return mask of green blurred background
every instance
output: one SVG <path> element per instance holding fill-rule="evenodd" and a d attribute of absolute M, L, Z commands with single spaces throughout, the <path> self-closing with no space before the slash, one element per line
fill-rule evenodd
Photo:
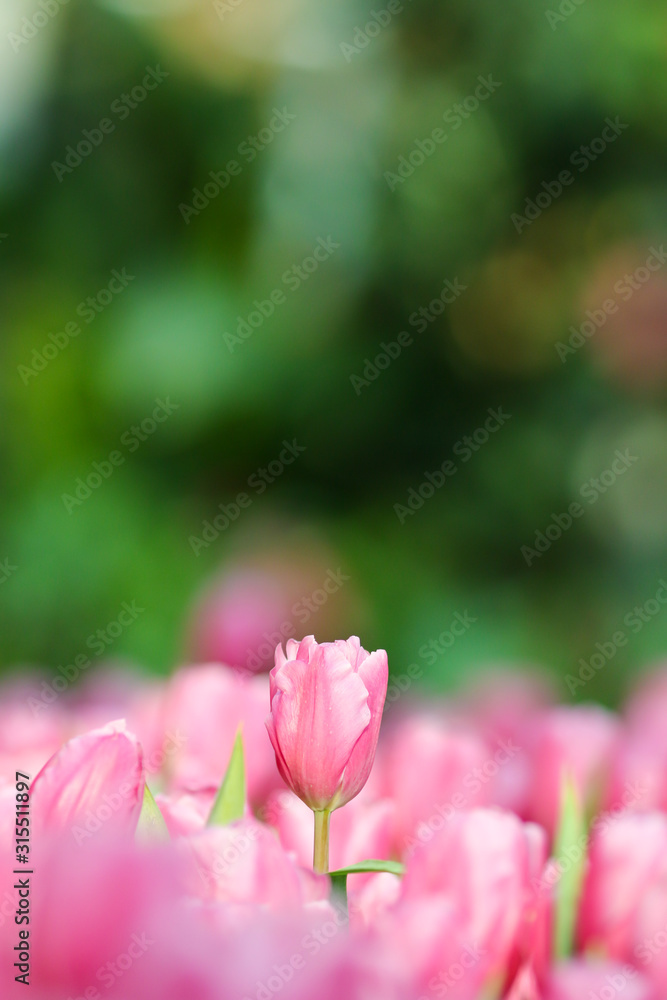
<path fill-rule="evenodd" d="M 1 663 L 58 666 L 91 649 L 88 639 L 134 600 L 144 611 L 109 646 L 108 655 L 164 673 L 192 653 L 192 607 L 215 574 L 267 573 L 294 598 L 340 569 L 350 580 L 295 629 L 326 639 L 358 630 L 366 647 L 386 646 L 393 674 L 419 663 L 430 688 L 447 689 L 476 668 L 505 662 L 541 665 L 563 678 L 620 629 L 627 637 L 584 694 L 614 703 L 634 672 L 667 651 L 667 612 L 661 606 L 636 628 L 623 620 L 655 595 L 667 566 L 667 263 L 627 293 L 628 279 L 667 235 L 666 8 L 657 0 L 568 3 L 416 0 L 399 4 L 293 0 L 110 0 L 106 3 L 4 0 L 0 14 L 0 244 L 2 340 L 0 456 Z M 628 447 L 637 459 L 530 567 L 521 551 Z M 394 508 L 449 458 L 458 471 L 402 524 Z M 242 491 L 253 501 L 215 540 L 193 552 L 192 538 Z M 452 451 L 500 406 L 512 417 L 466 462 Z M 247 481 L 295 439 L 306 450 L 260 494 Z M 351 379 L 403 330 L 413 341 L 367 386 Z M 311 254 L 319 237 L 341 245 L 295 288 L 282 277 Z M 467 288 L 424 328 L 409 318 L 438 295 L 446 278 Z M 609 299 L 619 307 L 574 352 L 557 348 Z M 422 649 L 466 611 L 477 620 L 432 662 Z M 64 501 L 115 450 L 124 459 L 81 503 Z M 233 341 L 239 323 L 279 288 L 281 301 L 248 339 Z M 179 407 L 131 450 L 126 432 L 150 418 L 159 398 Z M 232 159 L 241 167 L 196 215 L 183 210 Z M 87 323 L 85 307 L 123 269 L 134 278 Z M 439 127 L 447 137 L 417 167 L 414 152 Z M 461 104 L 490 73 L 497 86 L 488 98 Z M 599 152 L 606 118 L 628 125 Z M 78 160 L 66 151 L 86 140 L 84 129 L 101 140 Z M 169 75 L 140 97 L 148 66 Z M 513 223 L 540 194 L 533 222 Z M 556 198 L 554 182 L 568 168 L 573 179 Z M 275 108 L 296 116 L 277 132 Z M 72 321 L 82 330 L 67 343 L 61 334 Z M 412 156 L 400 182 L 386 177 Z M 259 135 L 253 159 L 243 143 Z"/>

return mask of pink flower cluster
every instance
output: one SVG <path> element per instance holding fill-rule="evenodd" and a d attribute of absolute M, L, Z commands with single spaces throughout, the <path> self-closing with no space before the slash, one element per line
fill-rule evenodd
<path fill-rule="evenodd" d="M 597 706 L 557 706 L 546 688 L 526 676 L 496 674 L 480 688 L 440 702 L 397 701 L 386 714 L 371 772 L 386 682 L 386 653 L 366 653 L 356 639 L 319 646 L 310 638 L 278 650 L 273 676 L 241 674 L 220 664 L 190 665 L 165 682 L 103 671 L 49 705 L 34 700 L 36 678 L 6 683 L 0 706 L 0 996 L 45 1000 L 339 1000 L 614 1000 L 665 1000 L 667 989 L 667 671 L 648 675 L 619 715 Z M 31 775 L 30 989 L 16 981 L 21 907 L 15 843 L 15 771 Z M 312 867 L 313 819 L 309 807 L 331 811 L 330 870 L 372 858 L 404 862 L 404 875 L 373 871 L 348 877 L 348 905 Z M 224 826 L 207 822 L 241 725 L 249 793 L 244 816 Z M 554 950 L 554 929 L 568 873 L 583 864 L 580 887 L 571 902 L 573 939 L 569 955 Z M 565 842 L 559 835 L 564 780 L 588 820 L 584 832 Z M 162 839 L 136 836 L 147 783 L 171 835 Z"/>

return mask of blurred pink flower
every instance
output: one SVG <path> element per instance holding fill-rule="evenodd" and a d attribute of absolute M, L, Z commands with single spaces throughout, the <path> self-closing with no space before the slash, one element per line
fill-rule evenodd
<path fill-rule="evenodd" d="M 328 634 L 336 634 L 344 623 L 352 621 L 357 628 L 364 625 L 366 616 L 362 599 L 340 566 L 338 556 L 311 534 L 305 539 L 285 524 L 275 523 L 272 529 L 275 537 L 286 536 L 290 541 L 257 553 L 244 555 L 215 576 L 195 600 L 190 617 L 186 647 L 188 659 L 194 662 L 222 662 L 242 672 L 267 672 L 273 667 L 275 647 L 304 630 L 306 623 Z"/>
<path fill-rule="evenodd" d="M 250 672 L 268 670 L 272 661 L 273 648 L 285 638 L 282 631 L 283 624 L 290 621 L 290 597 L 286 590 L 285 579 L 267 569 L 247 567 L 236 569 L 214 583 L 202 597 L 195 609 L 189 631 L 188 652 L 194 662 L 221 662 L 240 670 Z"/>
<path fill-rule="evenodd" d="M 181 842 L 182 853 L 189 859 L 187 885 L 188 894 L 212 901 L 220 901 L 238 904 L 259 904 L 282 908 L 299 907 L 305 900 L 303 896 L 312 894 L 315 878 L 320 887 L 319 897 L 324 898 L 328 891 L 328 880 L 322 876 L 318 878 L 308 873 L 308 881 L 302 881 L 297 864 L 284 850 L 272 830 L 253 819 L 244 819 L 225 826 L 211 826 Z"/>
<path fill-rule="evenodd" d="M 185 836 L 202 831 L 205 827 L 213 806 L 217 793 L 215 789 L 211 788 L 195 792 L 177 792 L 173 794 L 155 794 L 155 801 L 163 816 L 169 832 L 172 837 Z"/>
<path fill-rule="evenodd" d="M 526 817 L 543 825 L 549 833 L 554 834 L 559 815 L 563 783 L 566 776 L 572 780 L 582 802 L 587 810 L 595 809 L 606 800 L 610 778 L 610 761 L 620 743 L 622 734 L 620 721 L 614 714 L 597 705 L 560 706 L 535 715 L 527 722 L 522 741 L 531 762 L 531 777 Z"/>
<path fill-rule="evenodd" d="M 391 728 L 380 750 L 379 761 L 380 786 L 383 794 L 395 803 L 394 818 L 394 847 L 400 855 L 415 845 L 426 841 L 458 811 L 485 804 L 490 801 L 492 776 L 484 773 L 483 768 L 492 756 L 484 740 L 473 732 L 461 728 L 432 714 L 421 713 L 407 716 Z"/>
<path fill-rule="evenodd" d="M 577 958 L 556 966 L 550 973 L 542 994 L 543 1000 L 589 1000 L 606 997 L 610 1000 L 620 995 L 625 1000 L 660 1000 L 651 984 L 631 966 L 589 958 Z M 540 995 L 536 995 L 536 1000 L 540 1000 Z M 524 1000 L 521 996 L 516 1000 Z"/>
<path fill-rule="evenodd" d="M 134 833 L 143 802 L 144 788 L 143 751 L 135 736 L 125 730 L 123 722 L 116 722 L 69 740 L 45 765 L 32 782 L 31 801 L 36 833 L 68 829 L 79 845 L 103 828 L 108 835 L 117 832 Z"/>
<path fill-rule="evenodd" d="M 82 851 L 68 835 L 41 835 L 39 845 L 39 869 L 32 885 L 30 935 L 30 990 L 13 981 L 17 971 L 11 968 L 19 928 L 11 921 L 0 920 L 0 973 L 4 998 L 11 1000 L 29 994 L 41 1000 L 72 997 L 118 1000 L 143 1000 L 157 996 L 162 1000 L 217 1000 L 222 995 L 221 942 L 194 908 L 186 903 L 180 887 L 179 857 L 170 845 L 149 851 L 139 849 L 132 841 L 101 838 Z M 3 854 L 3 881 L 9 860 Z"/>
<path fill-rule="evenodd" d="M 380 649 L 370 654 L 361 647 L 358 637 L 319 645 L 311 635 L 299 642 L 288 640 L 286 655 L 280 646 L 276 650 L 276 663 L 270 675 L 271 712 L 265 723 L 275 752 L 278 769 L 288 786 L 314 811 L 338 809 L 357 795 L 366 783 L 373 764 L 387 687 L 388 669 L 386 652 Z"/>
<path fill-rule="evenodd" d="M 612 959 L 637 962 L 640 953 L 634 950 L 640 945 L 640 927 L 643 934 L 653 935 L 667 927 L 667 817 L 659 812 L 618 816 L 595 831 L 590 845 L 588 870 L 580 909 L 579 939 L 582 946 L 600 949 Z M 662 960 L 667 964 L 667 952 Z M 667 976 L 664 984 L 667 989 Z"/>
<path fill-rule="evenodd" d="M 547 852 L 544 833 L 530 824 L 524 824 L 514 815 L 499 810 L 475 809 L 455 816 L 408 860 L 400 901 L 393 915 L 406 932 L 416 951 L 407 946 L 406 961 L 416 964 L 417 987 L 435 989 L 435 981 L 444 984 L 447 976 L 456 983 L 460 965 L 466 972 L 450 996 L 474 997 L 483 986 L 492 982 L 501 983 L 523 962 L 532 958 L 535 944 L 530 937 L 540 932 L 531 880 L 543 864 Z M 431 944 L 415 942 L 431 913 L 433 922 L 430 927 Z M 423 954 L 421 969 L 416 955 Z"/>
<path fill-rule="evenodd" d="M 261 804 L 268 793 L 281 784 L 263 722 L 268 698 L 269 678 L 244 676 L 218 663 L 183 668 L 169 681 L 165 697 L 163 724 L 165 732 L 178 733 L 180 746 L 166 762 L 166 771 L 171 791 L 199 791 L 218 788 L 227 769 L 237 730 L 242 727 L 249 799 L 255 804 Z"/>

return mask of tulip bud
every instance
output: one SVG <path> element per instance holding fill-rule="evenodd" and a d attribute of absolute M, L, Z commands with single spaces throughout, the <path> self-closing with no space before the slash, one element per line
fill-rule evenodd
<path fill-rule="evenodd" d="M 311 635 L 300 641 L 288 640 L 285 654 L 280 646 L 276 649 L 275 665 L 270 675 L 270 696 L 271 710 L 266 723 L 280 773 L 289 786 L 316 814 L 316 828 L 324 813 L 326 830 L 330 812 L 344 805 L 359 793 L 368 779 L 374 759 L 388 679 L 387 655 L 383 649 L 367 654 L 357 637 L 319 645 Z M 320 857 L 318 868 L 323 871 L 324 859 Z"/>

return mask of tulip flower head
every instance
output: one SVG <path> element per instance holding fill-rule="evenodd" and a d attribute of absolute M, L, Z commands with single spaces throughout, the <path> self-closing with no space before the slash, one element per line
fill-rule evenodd
<path fill-rule="evenodd" d="M 324 827 L 321 840 L 327 840 L 329 814 L 355 797 L 366 783 L 373 764 L 387 686 L 388 668 L 386 651 L 380 649 L 370 654 L 361 646 L 358 637 L 318 644 L 312 635 L 300 641 L 288 640 L 285 653 L 278 645 L 275 656 L 275 665 L 270 675 L 270 712 L 266 724 L 280 773 L 289 786 L 315 813 L 316 837 L 318 824 Z M 315 867 L 323 871 L 324 860 L 321 856 Z"/>

